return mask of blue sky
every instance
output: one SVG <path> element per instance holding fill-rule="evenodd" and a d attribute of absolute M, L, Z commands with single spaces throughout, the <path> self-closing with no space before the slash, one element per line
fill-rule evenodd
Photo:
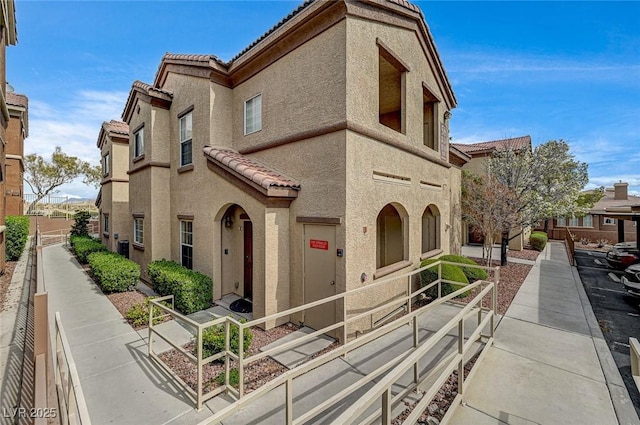
<path fill-rule="evenodd" d="M 590 187 L 609 186 L 620 180 L 629 182 L 631 192 L 640 195 L 640 2 L 503 2 L 419 1 L 458 100 L 451 122 L 453 142 L 467 143 L 530 135 L 535 145 L 561 138 L 569 142 L 576 158 L 589 164 Z M 108 1 L 38 1 L 16 0 L 18 45 L 7 48 L 7 80 L 17 91 L 30 97 L 30 133 L 25 145 L 25 153 L 36 152 L 48 156 L 58 144 L 64 151 L 98 164 L 100 156 L 95 144 L 102 121 L 120 118 L 132 82 L 137 79 L 151 83 L 164 52 L 212 54 L 228 61 L 301 3 L 296 1 Z M 62 187 L 61 194 L 84 197 L 95 197 L 96 190 L 76 182 Z"/>

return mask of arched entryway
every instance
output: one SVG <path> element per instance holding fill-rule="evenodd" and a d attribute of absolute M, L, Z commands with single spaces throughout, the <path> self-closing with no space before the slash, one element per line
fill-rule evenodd
<path fill-rule="evenodd" d="M 235 203 L 226 208 L 221 218 L 221 248 L 222 294 L 235 293 L 247 299 L 253 299 L 253 282 L 254 278 L 253 261 L 254 250 L 253 245 L 253 225 L 249 216 L 243 208 Z"/>

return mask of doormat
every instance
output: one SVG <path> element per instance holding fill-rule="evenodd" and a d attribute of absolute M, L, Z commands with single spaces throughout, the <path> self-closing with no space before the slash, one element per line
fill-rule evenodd
<path fill-rule="evenodd" d="M 229 307 L 231 311 L 239 313 L 251 313 L 252 311 L 252 302 L 245 299 L 239 299 L 231 303 Z"/>

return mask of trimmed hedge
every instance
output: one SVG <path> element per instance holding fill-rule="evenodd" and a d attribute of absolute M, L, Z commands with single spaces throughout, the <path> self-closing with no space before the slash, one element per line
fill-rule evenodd
<path fill-rule="evenodd" d="M 147 297 L 144 302 L 134 304 L 127 312 L 125 317 L 134 327 L 144 326 L 148 325 L 149 319 L 149 301 L 156 297 Z M 154 305 L 153 307 L 154 313 L 154 325 L 158 324 L 162 322 L 162 320 L 159 316 L 163 314 L 162 310 Z"/>
<path fill-rule="evenodd" d="M 201 273 L 189 269 L 173 261 L 163 260 L 160 260 L 149 263 L 148 268 L 148 273 L 154 288 L 161 296 L 174 295 L 175 308 L 184 314 L 190 314 L 207 308 L 211 306 L 213 300 L 212 293 L 213 284 L 211 278 Z"/>
<path fill-rule="evenodd" d="M 6 227 L 5 231 L 6 239 L 6 248 L 5 259 L 8 261 L 14 261 L 18 260 L 24 250 L 29 234 L 29 228 L 30 226 L 29 217 L 25 216 L 7 216 L 5 221 Z"/>
<path fill-rule="evenodd" d="M 203 333 L 203 358 L 207 358 L 215 354 L 225 350 L 225 325 L 216 325 L 206 329 Z M 239 354 L 239 327 L 233 324 L 230 324 L 229 329 L 229 336 L 230 350 L 237 355 Z M 250 329 L 245 329 L 243 337 L 243 347 L 244 353 L 248 353 L 252 340 L 253 335 Z M 241 319 L 241 323 L 245 323 L 247 320 Z"/>
<path fill-rule="evenodd" d="M 70 239 L 71 246 L 78 259 L 81 263 L 86 264 L 88 260 L 88 256 L 92 253 L 97 252 L 107 251 L 107 247 L 100 242 L 96 239 L 88 236 L 72 236 Z"/>
<path fill-rule="evenodd" d="M 442 282 L 441 287 L 441 293 L 443 297 L 459 289 L 463 286 L 469 284 L 469 281 L 461 268 L 455 265 L 442 264 L 442 279 L 448 281 L 461 282 L 460 286 Z M 438 265 L 424 270 L 420 274 L 420 281 L 422 288 L 438 279 Z M 436 285 L 424 292 L 431 297 L 436 298 L 438 294 L 437 285 Z M 427 259 L 421 262 L 420 267 L 421 268 L 438 261 L 441 259 Z"/>
<path fill-rule="evenodd" d="M 530 235 L 530 242 L 531 248 L 538 251 L 542 251 L 545 247 L 548 240 L 548 237 L 546 233 L 538 231 L 534 232 Z"/>
<path fill-rule="evenodd" d="M 459 266 L 460 267 L 470 283 L 474 282 L 478 280 L 486 280 L 489 276 L 486 270 L 480 268 Z M 453 255 L 444 255 L 439 258 L 439 260 L 472 265 L 479 265 L 475 261 L 463 256 Z"/>
<path fill-rule="evenodd" d="M 88 257 L 88 262 L 94 275 L 96 276 L 102 289 L 107 293 L 116 292 L 124 292 L 134 289 L 140 278 L 140 266 L 136 263 L 127 259 L 121 255 L 113 252 L 92 252 Z"/>

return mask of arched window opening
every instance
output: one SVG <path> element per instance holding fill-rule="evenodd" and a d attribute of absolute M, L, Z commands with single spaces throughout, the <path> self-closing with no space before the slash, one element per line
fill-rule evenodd
<path fill-rule="evenodd" d="M 439 211 L 435 205 L 429 205 L 425 210 L 422 217 L 422 252 L 424 253 L 441 248 L 440 241 L 440 215 Z"/>
<path fill-rule="evenodd" d="M 392 204 L 387 204 L 379 213 L 377 219 L 377 251 L 376 266 L 378 269 L 404 260 L 404 236 L 402 219 L 397 209 Z"/>

